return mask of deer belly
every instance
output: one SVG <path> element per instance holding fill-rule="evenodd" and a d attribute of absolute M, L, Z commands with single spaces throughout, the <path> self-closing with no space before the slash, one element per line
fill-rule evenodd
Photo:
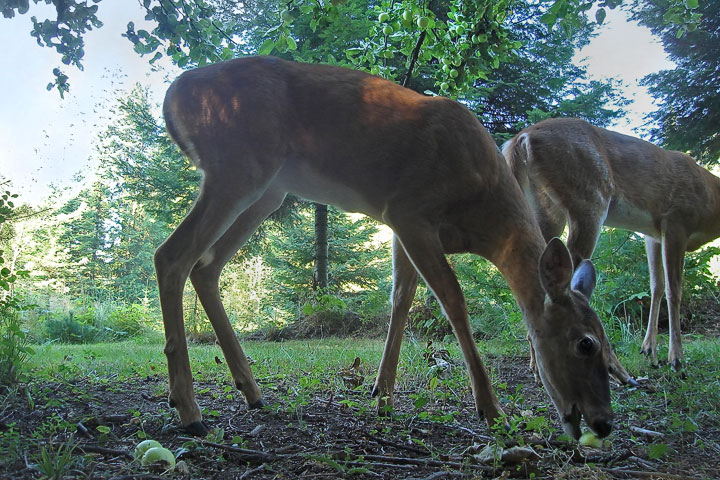
<path fill-rule="evenodd" d="M 381 221 L 380 213 L 377 208 L 373 206 L 373 202 L 368 201 L 368 197 L 335 177 L 323 173 L 298 163 L 288 163 L 279 173 L 274 183 L 287 192 L 303 199 L 315 202 L 334 206 L 344 211 L 362 213 Z"/>
<path fill-rule="evenodd" d="M 610 205 L 605 223 L 606 226 L 620 228 L 641 233 L 657 238 L 661 235 L 650 212 L 645 209 L 639 207 L 623 198 L 618 197 L 614 197 Z"/>

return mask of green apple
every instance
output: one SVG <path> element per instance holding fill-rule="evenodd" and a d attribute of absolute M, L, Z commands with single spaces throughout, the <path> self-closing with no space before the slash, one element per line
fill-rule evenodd
<path fill-rule="evenodd" d="M 390 18 L 390 17 L 389 13 L 385 12 L 381 13 L 380 13 L 378 17 L 378 21 L 382 23 L 387 22 Z"/>
<path fill-rule="evenodd" d="M 429 18 L 425 16 L 424 16 L 417 18 L 417 24 L 419 28 L 423 29 L 423 30 L 427 28 L 429 24 Z"/>
<path fill-rule="evenodd" d="M 136 447 L 134 451 L 134 458 L 140 460 L 149 449 L 155 447 L 163 447 L 157 440 L 148 439 L 139 443 Z"/>
<path fill-rule="evenodd" d="M 382 30 L 384 35 L 390 35 L 392 34 L 394 30 L 392 26 L 388 25 L 384 27 L 383 28 Z"/>
<path fill-rule="evenodd" d="M 452 78 L 456 78 L 459 76 L 459 72 L 455 69 L 451 69 L 449 72 L 450 77 Z"/>
<path fill-rule="evenodd" d="M 602 448 L 603 443 L 601 439 L 599 439 L 596 435 L 589 431 L 582 434 L 579 440 L 580 445 L 595 448 Z"/>
<path fill-rule="evenodd" d="M 403 13 L 403 20 L 407 21 L 411 21 L 413 16 L 411 10 L 405 10 Z"/>
<path fill-rule="evenodd" d="M 141 465 L 165 471 L 171 471 L 175 468 L 176 460 L 172 452 L 166 448 L 162 447 L 152 447 L 146 451 L 142 458 Z"/>

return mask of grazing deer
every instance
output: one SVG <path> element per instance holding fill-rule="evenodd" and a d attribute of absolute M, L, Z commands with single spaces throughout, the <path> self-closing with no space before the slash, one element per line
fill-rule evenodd
<path fill-rule="evenodd" d="M 545 238 L 558 237 L 569 223 L 568 246 L 575 263 L 591 257 L 603 224 L 644 233 L 650 276 L 651 300 L 648 326 L 641 350 L 657 366 L 657 339 L 659 310 L 663 296 L 667 297 L 670 337 L 668 359 L 670 365 L 679 371 L 684 360 L 680 327 L 680 310 L 684 254 L 720 236 L 720 180 L 681 152 L 664 150 L 646 141 L 593 126 L 582 120 L 565 118 L 545 120 L 522 131 L 503 148 L 504 154 L 535 213 Z"/>
<path fill-rule="evenodd" d="M 223 267 L 270 213 L 280 206 L 287 193 L 369 216 L 394 230 L 393 253 L 394 276 L 391 327 L 374 390 L 386 402 L 391 402 L 402 333 L 419 274 L 434 293 L 453 327 L 468 368 L 476 408 L 492 426 L 503 413 L 471 335 L 467 307 L 460 287 L 444 253 L 472 252 L 492 260 L 506 278 L 522 310 L 536 352 L 540 375 L 568 433 L 579 438 L 581 415 L 599 436 L 608 436 L 613 423 L 607 374 L 609 349 L 600 320 L 587 302 L 596 282 L 591 262 L 582 262 L 575 274 L 568 250 L 557 238 L 547 244 L 521 191 L 493 140 L 470 111 L 449 98 L 427 97 L 377 77 L 349 69 L 289 62 L 270 57 L 252 57 L 224 62 L 183 73 L 168 89 L 163 108 L 168 132 L 204 175 L 198 198 L 185 219 L 154 254 L 165 331 L 171 405 L 177 407 L 182 425 L 199 436 L 207 431 L 194 396 L 182 312 L 183 286 L 189 276 L 215 331 L 236 385 L 252 408 L 265 404 L 222 305 L 218 282 Z"/>

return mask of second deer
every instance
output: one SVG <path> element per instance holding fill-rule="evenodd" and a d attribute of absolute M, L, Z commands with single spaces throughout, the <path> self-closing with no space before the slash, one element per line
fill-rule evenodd
<path fill-rule="evenodd" d="M 663 296 L 667 296 L 670 342 L 667 361 L 678 371 L 684 361 L 680 324 L 680 315 L 684 254 L 720 236 L 720 180 L 683 153 L 665 150 L 643 140 L 593 126 L 583 120 L 566 118 L 545 120 L 522 131 L 503 148 L 504 154 L 533 209 L 546 239 L 560 235 L 568 223 L 568 246 L 575 264 L 591 257 L 603 225 L 622 228 L 644 234 L 650 275 L 651 305 L 647 330 L 641 349 L 657 365 L 657 340 L 659 311 Z"/>

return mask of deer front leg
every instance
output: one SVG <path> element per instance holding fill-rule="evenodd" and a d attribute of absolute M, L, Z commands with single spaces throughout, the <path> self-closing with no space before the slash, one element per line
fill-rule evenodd
<path fill-rule="evenodd" d="M 489 376 L 484 366 L 472 337 L 465 300 L 458 282 L 444 255 L 444 250 L 436 231 L 428 227 L 424 229 L 412 224 L 409 228 L 395 228 L 396 233 L 410 260 L 438 300 L 451 324 L 458 340 L 468 369 L 476 410 L 480 416 L 484 416 L 488 426 L 492 428 L 503 414 L 500 404 L 494 393 Z"/>
<path fill-rule="evenodd" d="M 377 410 L 380 415 L 385 414 L 385 406 L 393 406 L 393 394 L 402 340 L 410 309 L 416 290 L 418 278 L 417 272 L 408 258 L 398 239 L 394 234 L 392 247 L 393 259 L 392 311 L 389 328 L 382 358 L 375 383 L 371 395 L 378 398 Z"/>
<path fill-rule="evenodd" d="M 680 322 L 680 308 L 682 297 L 682 289 L 684 254 L 687 244 L 687 238 L 678 231 L 666 232 L 662 242 L 663 252 L 663 265 L 665 270 L 666 286 L 666 294 L 669 316 L 669 342 L 668 361 L 672 368 L 677 371 L 681 370 L 684 360 Z"/>
<path fill-rule="evenodd" d="M 190 277 L 202 305 L 212 325 L 236 387 L 242 392 L 250 408 L 260 408 L 265 404 L 251 370 L 247 358 L 240 345 L 223 306 L 219 289 L 219 280 L 222 269 L 229 260 L 245 243 L 263 221 L 282 204 L 285 196 L 283 193 L 269 191 L 236 219 L 234 223 L 220 239 L 200 259 L 191 272 Z"/>
<path fill-rule="evenodd" d="M 574 268 L 578 266 L 582 260 L 590 259 L 595 248 L 608 212 L 609 202 L 605 200 L 599 200 L 594 204 L 588 204 L 579 208 L 576 204 L 569 214 L 568 244 L 567 245 L 572 257 Z M 623 385 L 638 386 L 637 382 L 626 370 L 620 362 L 612 347 L 609 352 L 609 374 Z"/>
<path fill-rule="evenodd" d="M 665 277 L 662 259 L 662 252 L 661 243 L 649 236 L 645 236 L 645 246 L 648 262 L 650 281 L 651 301 L 646 334 L 640 351 L 646 356 L 650 357 L 651 365 L 658 367 L 657 344 L 658 325 L 660 308 L 662 300 L 665 294 Z"/>

